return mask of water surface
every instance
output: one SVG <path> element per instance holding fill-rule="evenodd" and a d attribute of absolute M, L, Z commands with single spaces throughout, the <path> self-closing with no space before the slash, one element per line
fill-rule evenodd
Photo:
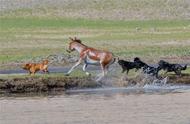
<path fill-rule="evenodd" d="M 21 123 L 26 124 L 190 124 L 190 91 L 188 86 L 176 86 L 164 87 L 146 86 L 143 88 L 108 88 L 66 91 L 66 93 L 62 93 L 58 95 L 24 96 L 5 96 L 0 98 L 0 124 L 17 124 Z"/>

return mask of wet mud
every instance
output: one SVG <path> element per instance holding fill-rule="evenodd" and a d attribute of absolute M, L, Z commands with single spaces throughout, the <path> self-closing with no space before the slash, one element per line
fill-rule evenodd
<path fill-rule="evenodd" d="M 183 74 L 180 76 L 173 74 L 169 74 L 167 75 L 162 75 L 158 77 L 158 78 L 146 75 L 136 75 L 138 76 L 131 78 L 126 77 L 128 76 L 124 76 L 120 79 L 119 84 L 125 87 L 130 86 L 143 86 L 147 84 L 156 84 L 163 85 L 167 84 L 176 85 L 189 85 L 190 83 L 190 74 Z"/>
<path fill-rule="evenodd" d="M 107 84 L 106 83 L 107 80 L 101 80 L 104 82 L 97 82 L 92 78 L 94 77 L 26 77 L 22 78 L 14 78 L 0 79 L 0 93 L 16 93 L 41 92 L 60 91 L 64 91 L 70 89 L 75 89 L 94 88 L 103 87 Z M 116 87 L 120 87 L 137 86 L 142 87 L 147 84 L 157 84 L 161 85 L 168 84 L 186 85 L 190 84 L 190 74 L 184 74 L 180 76 L 177 76 L 173 74 L 170 74 L 166 76 L 160 76 L 159 79 L 150 76 L 144 75 L 137 75 L 136 77 L 130 78 L 126 76 L 120 77 L 116 79 L 112 79 L 112 77 L 107 78 L 113 82 L 111 86 L 109 82 L 109 86 Z"/>
<path fill-rule="evenodd" d="M 99 83 L 98 83 L 94 81 L 89 77 L 50 77 L 46 78 L 42 77 L 28 77 L 24 78 L 20 78 L 4 79 L 0 79 L 0 93 L 18 93 L 37 92 L 41 92 L 60 91 L 64 91 L 68 89 L 72 89 L 91 88 L 95 88 L 100 86 Z"/>

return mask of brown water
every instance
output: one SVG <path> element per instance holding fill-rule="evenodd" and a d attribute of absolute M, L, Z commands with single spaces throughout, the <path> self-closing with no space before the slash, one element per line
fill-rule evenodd
<path fill-rule="evenodd" d="M 65 94 L 57 95 L 43 96 L 7 97 L 0 97 L 0 124 L 61 124 L 190 124 L 190 91 L 184 90 L 177 92 L 172 92 L 167 89 L 170 92 L 162 92 L 161 90 L 158 92 L 145 92 L 142 90 L 136 90 L 139 92 L 133 92 L 133 90 L 127 89 L 104 89 L 98 90 L 71 91 Z"/>

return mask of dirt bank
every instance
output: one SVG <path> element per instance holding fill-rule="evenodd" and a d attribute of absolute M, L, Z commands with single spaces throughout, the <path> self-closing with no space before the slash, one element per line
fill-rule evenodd
<path fill-rule="evenodd" d="M 0 79 L 0 93 L 17 93 L 36 92 L 41 92 L 58 91 L 65 91 L 66 89 L 81 88 L 92 88 L 99 87 L 99 84 L 94 81 L 89 77 L 26 77 L 24 78 L 20 78 L 4 79 Z"/>
<path fill-rule="evenodd" d="M 104 80 L 100 83 L 96 82 L 92 77 L 22 77 L 18 78 L 14 77 L 15 78 L 0 78 L 0 93 L 27 93 L 31 92 L 35 93 L 40 92 L 63 91 L 64 91 L 68 89 L 73 89 L 90 88 L 94 88 L 101 87 L 101 85 L 106 85 L 107 81 L 103 79 Z M 137 86 L 142 87 L 147 84 L 157 84 L 162 85 L 166 84 L 179 85 L 189 85 L 190 83 L 190 74 L 184 74 L 181 76 L 177 76 L 173 74 L 170 74 L 170 75 L 159 77 L 159 79 L 154 78 L 156 77 L 151 77 L 143 75 L 139 75 L 135 77 L 131 78 L 125 76 L 115 80 L 110 77 L 109 79 L 112 80 L 113 84 L 108 83 L 110 87 L 110 85 L 114 87 L 120 87 Z"/>

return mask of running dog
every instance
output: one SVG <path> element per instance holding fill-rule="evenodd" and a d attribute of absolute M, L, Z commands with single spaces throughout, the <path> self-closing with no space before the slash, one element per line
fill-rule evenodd
<path fill-rule="evenodd" d="M 167 62 L 163 60 L 160 60 L 158 64 L 160 69 L 164 69 L 162 70 L 166 71 L 165 74 L 168 72 L 173 72 L 177 75 L 181 75 L 181 71 L 184 70 L 186 70 L 187 66 L 188 65 L 183 66 L 179 64 L 172 64 Z"/>
<path fill-rule="evenodd" d="M 123 60 L 119 60 L 119 57 L 118 59 L 118 63 L 122 68 L 122 72 L 123 74 L 126 70 L 128 75 L 129 70 L 134 69 L 135 67 L 136 71 L 141 68 L 138 67 L 140 66 L 136 66 L 138 65 L 134 62 L 131 62 Z"/>
<path fill-rule="evenodd" d="M 149 66 L 144 66 L 143 69 L 143 73 L 152 75 L 153 76 L 154 76 L 158 77 L 158 73 L 160 69 L 158 66 L 157 68 L 147 65 Z"/>
<path fill-rule="evenodd" d="M 134 63 L 137 63 L 135 64 L 139 67 L 137 68 L 141 68 L 147 66 L 149 65 L 145 63 L 146 62 L 141 61 L 139 57 L 135 57 L 137 58 L 134 58 Z"/>
<path fill-rule="evenodd" d="M 40 70 L 44 72 L 45 73 L 49 73 L 48 68 L 48 62 L 49 64 L 48 60 L 44 60 L 44 61 L 41 62 L 43 63 L 28 63 L 23 65 L 22 67 L 23 69 L 28 71 L 31 76 L 31 74 L 34 75 L 37 71 L 41 71 Z"/>
<path fill-rule="evenodd" d="M 136 63 L 136 66 L 139 68 L 143 68 L 143 73 L 153 75 L 151 76 L 155 76 L 158 77 L 158 73 L 160 69 L 160 67 L 155 68 L 155 67 L 150 66 L 144 62 L 140 60 L 141 59 L 137 57 L 135 58 L 134 59 L 134 63 Z"/>

